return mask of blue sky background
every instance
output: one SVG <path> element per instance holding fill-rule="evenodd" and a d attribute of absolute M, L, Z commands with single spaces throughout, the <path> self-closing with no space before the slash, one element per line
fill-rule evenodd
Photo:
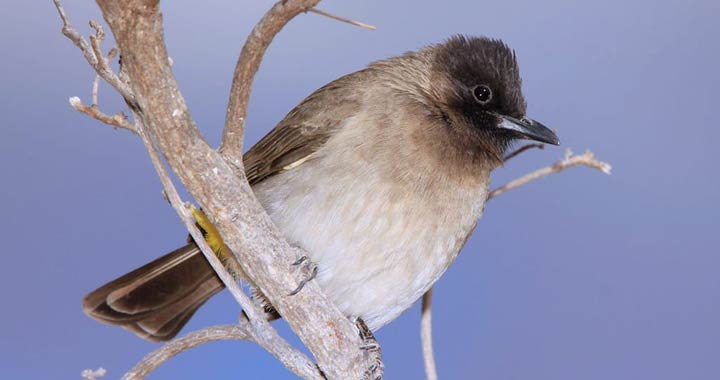
<path fill-rule="evenodd" d="M 255 81 L 248 123 L 248 144 L 256 141 L 308 93 L 341 75 L 361 68 L 368 62 L 436 42 L 456 33 L 500 37 L 517 50 L 531 116 L 558 130 L 564 146 L 580 152 L 588 147 L 615 166 L 611 177 L 581 167 L 527 186 L 490 202 L 473 238 L 437 286 L 434 320 L 439 371 L 442 379 L 720 379 L 720 262 L 718 142 L 720 2 L 714 0 L 664 1 L 388 1 L 325 1 L 322 9 L 377 25 L 378 31 L 364 30 L 311 14 L 299 16 L 276 38 Z M 0 269 L 0 377 L 7 379 L 74 379 L 83 368 L 105 366 L 114 380 L 157 345 L 140 340 L 128 332 L 94 322 L 81 313 L 81 297 L 89 291 L 183 243 L 186 234 L 173 211 L 160 196 L 161 188 L 140 141 L 125 131 L 115 131 L 71 110 L 66 99 L 76 95 L 89 102 L 93 74 L 75 47 L 60 34 L 60 22 L 50 1 L 8 1 L 0 15 L 0 178 L 2 262 Z M 233 66 L 247 32 L 272 3 L 209 0 L 202 3 L 180 0 L 163 2 L 168 48 L 175 62 L 174 70 L 197 123 L 212 144 L 219 142 Z M 198 348 L 164 365 L 151 379 L 284 379 L 293 377 L 262 350 L 245 342 L 222 342 Z M 388 379 L 419 379 L 423 377 L 416 306 L 377 334 L 384 351 Z M 526 154 L 494 174 L 495 185 L 560 158 L 563 149 L 550 148 Z M 189 324 L 189 329 L 233 321 L 239 309 L 225 292 L 208 303 Z M 92 1 L 66 1 L 66 8 L 79 30 L 89 32 L 86 20 L 101 18 Z M 107 113 L 123 110 L 120 100 L 105 85 L 100 100 Z M 284 323 L 276 324 L 288 336 Z"/>

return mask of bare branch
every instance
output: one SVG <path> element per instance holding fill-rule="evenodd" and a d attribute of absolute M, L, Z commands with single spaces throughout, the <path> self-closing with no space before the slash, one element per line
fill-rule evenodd
<path fill-rule="evenodd" d="M 95 80 L 94 78 L 92 89 L 92 105 L 99 105 L 98 101 L 99 83 L 101 78 L 99 74 L 96 73 Z M 112 48 L 108 53 L 105 59 L 105 65 L 107 66 L 117 53 L 117 48 Z"/>
<path fill-rule="evenodd" d="M 313 362 L 302 354 L 291 348 L 292 353 L 285 351 L 285 347 L 279 346 L 272 340 L 268 340 L 262 331 L 245 319 L 241 319 L 238 324 L 213 326 L 189 333 L 166 344 L 147 355 L 134 367 L 123 376 L 121 380 L 142 380 L 163 364 L 179 354 L 210 342 L 226 340 L 245 340 L 259 344 L 282 362 L 289 369 L 297 375 L 306 379 L 321 380 L 326 380 L 319 371 Z M 303 360 L 286 360 L 295 358 L 296 354 L 300 356 Z M 298 367 L 297 363 L 306 364 Z"/>
<path fill-rule="evenodd" d="M 158 349 L 148 354 L 134 367 L 123 376 L 121 380 L 140 380 L 145 378 L 149 374 L 173 357 L 192 348 L 211 342 L 225 340 L 249 340 L 249 335 L 243 325 L 220 325 L 206 328 L 193 332 L 169 342 Z"/>
<path fill-rule="evenodd" d="M 488 200 L 498 196 L 508 191 L 524 185 L 530 182 L 541 178 L 551 174 L 560 172 L 568 168 L 581 165 L 599 170 L 604 173 L 609 175 L 611 170 L 611 164 L 596 160 L 593 153 L 588 151 L 581 155 L 573 156 L 572 152 L 568 149 L 564 158 L 550 166 L 542 168 L 510 182 L 497 188 L 489 193 Z"/>
<path fill-rule="evenodd" d="M 107 69 L 107 63 L 101 58 L 105 56 L 103 55 L 100 44 L 105 40 L 105 33 L 101 25 L 92 19 L 88 24 L 95 30 L 95 34 L 89 36 L 90 40 L 90 44 L 95 57 L 97 62 L 98 67 L 102 70 Z"/>
<path fill-rule="evenodd" d="M 371 25 L 332 14 L 317 8 L 312 8 L 308 11 L 314 13 L 336 20 L 347 23 L 352 25 L 371 30 L 376 30 L 375 26 Z"/>
<path fill-rule="evenodd" d="M 316 364 L 310 359 L 302 353 L 294 348 L 277 334 L 268 334 L 266 329 L 263 325 L 253 324 L 248 324 L 248 332 L 251 336 L 253 340 L 276 358 L 287 368 L 297 375 L 305 379 L 316 380 L 327 380 Z M 241 317 L 241 324 L 244 322 Z"/>
<path fill-rule="evenodd" d="M 422 301 L 421 322 L 421 334 L 423 357 L 425 366 L 426 378 L 428 380 L 436 380 L 438 379 L 433 349 L 432 334 L 432 296 L 433 290 L 432 288 L 423 295 Z"/>
<path fill-rule="evenodd" d="M 79 48 L 86 60 L 95 70 L 98 74 L 112 86 L 129 102 L 135 102 L 129 86 L 118 78 L 113 71 L 109 69 L 109 66 L 104 63 L 103 56 L 100 52 L 99 45 L 101 40 L 97 35 L 90 40 L 96 39 L 98 47 L 90 47 L 87 42 L 77 30 L 73 26 L 69 20 L 63 7 L 60 0 L 52 0 L 55 6 L 63 23 L 62 33 L 69 39 Z M 95 33 L 101 32 L 101 28 L 98 28 Z"/>
<path fill-rule="evenodd" d="M 288 0 L 277 2 L 256 25 L 249 35 L 242 49 L 234 71 L 233 80 L 228 105 L 220 152 L 233 167 L 237 176 L 244 176 L 242 161 L 242 147 L 248 103 L 253 80 L 268 47 L 277 33 L 292 19 L 297 15 L 309 10 L 320 2 L 320 0 Z"/>
<path fill-rule="evenodd" d="M 123 63 L 120 74 L 133 89 L 128 93 L 133 101 L 128 101 L 140 129 L 145 132 L 144 141 L 154 141 L 168 164 L 207 214 L 242 267 L 249 281 L 262 291 L 314 355 L 325 374 L 332 379 L 360 378 L 369 364 L 365 353 L 359 349 L 361 341 L 356 328 L 321 291 L 317 283 L 311 281 L 296 296 L 287 296 L 298 284 L 298 279 L 292 275 L 290 264 L 302 253 L 289 246 L 255 198 L 249 185 L 242 175 L 242 161 L 228 161 L 209 146 L 197 129 L 171 71 L 162 30 L 162 18 L 157 0 L 129 0 L 123 1 L 97 0 L 123 54 Z M 265 28 L 258 26 L 249 40 L 266 41 L 259 46 L 248 45 L 249 66 L 253 75 L 271 37 L 295 14 L 315 5 L 318 0 L 304 2 L 288 0 L 276 4 L 275 26 Z M 251 316 L 251 324 L 256 325 L 265 337 L 272 340 L 273 348 L 285 344 L 265 320 Z M 247 102 L 245 98 L 241 114 L 240 123 L 244 120 Z M 236 140 L 242 142 L 242 124 Z M 310 373 L 303 377 L 314 378 Z"/>
<path fill-rule="evenodd" d="M 536 148 L 541 150 L 544 149 L 545 145 L 541 143 L 530 143 L 532 144 L 527 144 L 517 149 L 504 157 L 504 161 L 506 162 L 511 159 L 521 154 L 530 149 Z"/>
<path fill-rule="evenodd" d="M 100 110 L 97 104 L 89 106 L 84 105 L 79 97 L 71 97 L 69 100 L 70 105 L 76 110 L 89 116 L 99 121 L 117 128 L 125 129 L 136 134 L 137 132 L 134 126 L 130 123 L 125 115 L 121 113 L 116 114 L 111 116 L 104 113 Z"/>

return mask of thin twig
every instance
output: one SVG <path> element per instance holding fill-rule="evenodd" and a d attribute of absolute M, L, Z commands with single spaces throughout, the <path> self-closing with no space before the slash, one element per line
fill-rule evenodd
<path fill-rule="evenodd" d="M 101 78 L 99 74 L 96 73 L 95 80 L 94 78 L 92 89 L 92 104 L 95 105 L 99 104 L 98 101 L 99 83 Z M 105 59 L 105 63 L 107 66 L 114 57 L 117 53 L 117 48 L 112 48 L 108 53 Z"/>
<path fill-rule="evenodd" d="M 236 280 L 225 267 L 206 241 L 201 231 L 197 228 L 196 221 L 192 215 L 187 204 L 183 202 L 163 163 L 152 139 L 140 119 L 137 115 L 132 115 L 136 121 L 136 128 L 138 133 L 146 147 L 151 160 L 161 181 L 165 193 L 169 202 L 176 211 L 188 230 L 194 241 L 198 246 L 207 260 L 224 284 L 252 321 L 263 319 L 263 315 L 245 293 Z"/>
<path fill-rule="evenodd" d="M 376 30 L 377 28 L 375 26 L 349 19 L 344 17 L 338 16 L 316 8 L 312 8 L 308 11 L 314 13 L 336 20 L 347 23 L 352 25 L 371 30 Z"/>
<path fill-rule="evenodd" d="M 121 128 L 137 134 L 135 127 L 130 123 L 124 114 L 120 113 L 111 116 L 101 112 L 96 103 L 90 106 L 84 105 L 79 97 L 71 97 L 69 100 L 70 105 L 76 110 L 89 116 L 99 121 L 117 128 Z"/>
<path fill-rule="evenodd" d="M 101 78 L 99 74 L 96 74 L 96 75 L 93 82 L 92 89 L 92 105 L 98 105 L 98 104 L 99 83 Z"/>
<path fill-rule="evenodd" d="M 307 368 L 302 368 L 296 365 L 294 360 L 289 360 L 287 354 L 282 347 L 277 345 L 275 341 L 264 334 L 262 328 L 252 324 L 247 319 L 241 318 L 238 324 L 213 326 L 189 333 L 182 337 L 171 341 L 146 356 L 122 377 L 122 380 L 142 380 L 155 370 L 178 354 L 210 342 L 226 340 L 245 340 L 258 344 L 282 362 L 289 369 L 297 375 L 307 379 L 325 380 L 317 370 L 316 366 L 307 358 L 303 354 L 296 351 L 297 357 L 292 355 L 292 359 L 301 358 L 300 362 L 310 363 Z"/>
<path fill-rule="evenodd" d="M 96 35 L 91 37 L 91 41 L 96 40 L 93 45 L 97 44 L 97 48 L 89 46 L 87 42 L 75 28 L 69 20 L 60 0 L 52 0 L 63 23 L 62 33 L 78 47 L 86 60 L 95 70 L 100 76 L 112 86 L 129 102 L 134 102 L 134 97 L 130 88 L 126 83 L 122 82 L 114 72 L 104 62 L 102 53 L 100 53 L 99 45 L 101 40 L 97 34 L 103 29 L 100 28 L 96 29 Z M 94 23 L 98 26 L 100 24 Z"/>
<path fill-rule="evenodd" d="M 105 38 L 105 33 L 101 25 L 92 19 L 89 23 L 90 27 L 95 30 L 95 34 L 89 36 L 90 41 L 90 45 L 95 56 L 97 61 L 98 66 L 102 69 L 106 69 L 104 62 L 100 57 L 105 57 L 101 49 L 101 45 Z"/>
<path fill-rule="evenodd" d="M 247 340 L 249 336 L 243 325 L 220 325 L 205 328 L 190 333 L 184 336 L 171 341 L 154 351 L 148 354 L 134 367 L 123 376 L 121 380 L 138 380 L 143 379 L 153 371 L 173 357 L 192 348 L 211 342 L 225 340 Z"/>
<path fill-rule="evenodd" d="M 316 380 L 327 380 L 316 364 L 309 358 L 301 352 L 295 349 L 285 340 L 281 338 L 276 334 L 268 334 L 267 329 L 264 325 L 254 324 L 250 324 L 241 316 L 239 324 L 247 323 L 247 331 L 251 336 L 253 341 L 262 347 L 281 362 L 287 368 L 297 375 L 305 379 Z"/>
<path fill-rule="evenodd" d="M 425 366 L 426 378 L 428 380 L 436 380 L 438 379 L 433 349 L 432 332 L 432 296 L 433 290 L 432 288 L 423 295 L 422 301 L 421 322 L 421 336 L 423 356 Z"/>
<path fill-rule="evenodd" d="M 506 162 L 511 159 L 517 156 L 530 149 L 536 148 L 541 150 L 544 149 L 545 145 L 541 143 L 531 143 L 523 146 L 515 150 L 509 154 L 504 157 L 504 161 Z"/>
<path fill-rule="evenodd" d="M 606 174 L 610 174 L 611 169 L 611 165 L 602 161 L 596 160 L 593 153 L 588 151 L 581 155 L 573 156 L 572 152 L 568 149 L 564 158 L 550 166 L 539 169 L 507 183 L 491 191 L 488 197 L 488 200 L 498 196 L 508 191 L 524 185 L 530 182 L 554 173 L 560 172 L 568 168 L 581 165 L 599 170 Z"/>
<path fill-rule="evenodd" d="M 242 147 L 248 103 L 253 80 L 268 47 L 277 33 L 291 20 L 297 15 L 309 10 L 320 2 L 320 0 L 288 0 L 286 1 L 279 1 L 267 12 L 250 33 L 241 51 L 234 71 L 233 78 L 228 104 L 220 152 L 233 168 L 237 175 L 243 176 L 242 155 Z"/>

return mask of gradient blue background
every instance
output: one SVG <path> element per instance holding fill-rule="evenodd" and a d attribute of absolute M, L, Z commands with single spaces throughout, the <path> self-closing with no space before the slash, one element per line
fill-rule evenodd
<path fill-rule="evenodd" d="M 588 147 L 615 166 L 611 177 L 579 167 L 492 200 L 472 239 L 437 286 L 434 317 L 436 350 L 442 379 L 720 379 L 720 256 L 718 154 L 719 127 L 720 5 L 719 1 L 371 1 L 326 1 L 321 8 L 379 26 L 374 33 L 311 14 L 299 16 L 275 39 L 255 83 L 248 123 L 248 144 L 257 140 L 307 94 L 323 84 L 373 61 L 462 33 L 502 38 L 518 51 L 530 115 L 557 129 L 564 145 L 580 152 Z M 76 95 L 88 102 L 93 74 L 73 45 L 60 35 L 60 22 L 50 1 L 6 1 L 0 20 L 0 178 L 2 262 L 0 269 L 0 376 L 4 379 L 77 379 L 81 369 L 104 366 L 114 380 L 155 346 L 123 330 L 96 323 L 81 313 L 81 297 L 91 289 L 178 246 L 186 236 L 183 228 L 160 194 L 161 188 L 140 141 L 125 131 L 115 131 L 71 110 L 66 99 Z M 267 1 L 177 1 L 163 2 L 169 50 L 175 62 L 174 70 L 197 122 L 211 143 L 219 142 L 232 70 L 246 33 L 271 3 Z M 222 342 L 201 347 L 172 361 L 150 376 L 154 379 L 284 379 L 293 377 L 259 348 L 244 342 Z M 377 334 L 384 351 L 388 379 L 419 379 L 423 377 L 416 306 Z M 494 174 L 495 185 L 560 158 L 563 149 L 550 148 L 526 154 Z M 208 303 L 189 324 L 190 329 L 232 321 L 239 309 L 225 292 Z M 86 20 L 101 18 L 92 1 L 66 1 L 66 8 L 80 31 L 89 32 Z M 104 85 L 100 102 L 108 113 L 123 109 L 118 98 Z"/>

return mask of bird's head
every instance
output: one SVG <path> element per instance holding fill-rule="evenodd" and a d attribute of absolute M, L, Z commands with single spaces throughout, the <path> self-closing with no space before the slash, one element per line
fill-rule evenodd
<path fill-rule="evenodd" d="M 463 139 L 473 142 L 496 157 L 500 157 L 515 139 L 528 139 L 558 145 L 559 140 L 555 133 L 540 123 L 526 116 L 526 104 L 521 87 L 521 79 L 514 51 L 501 41 L 486 38 L 455 36 L 443 43 L 431 47 L 432 57 L 432 77 L 433 97 L 443 118 L 451 129 L 455 129 Z"/>

